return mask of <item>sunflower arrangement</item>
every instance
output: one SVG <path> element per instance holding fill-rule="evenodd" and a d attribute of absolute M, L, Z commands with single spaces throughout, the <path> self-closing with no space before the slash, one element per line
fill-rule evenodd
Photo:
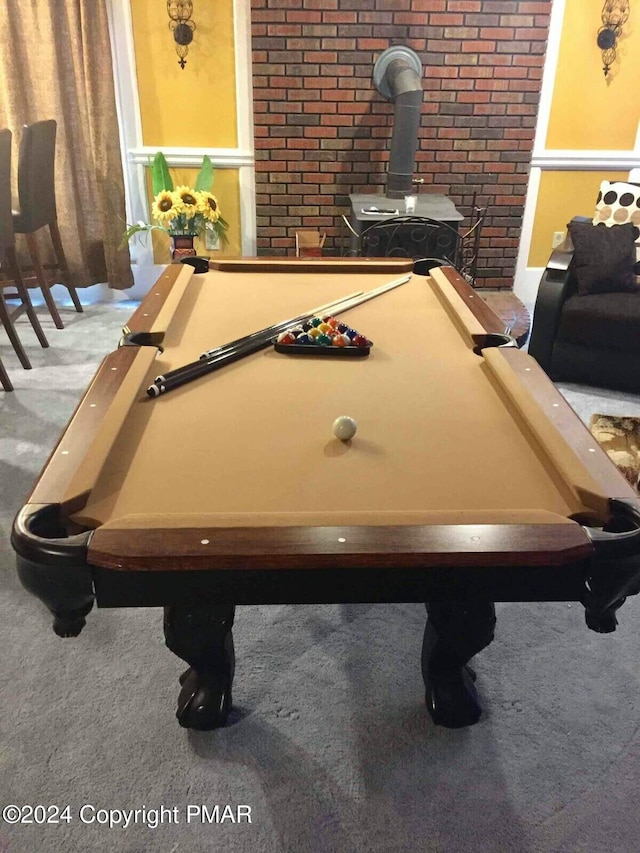
<path fill-rule="evenodd" d="M 141 221 L 128 227 L 123 237 L 123 244 L 127 243 L 135 234 L 157 230 L 163 231 L 172 236 L 194 235 L 203 236 L 205 230 L 211 229 L 222 242 L 226 241 L 226 232 L 229 226 L 221 213 L 217 198 L 210 190 L 213 184 L 214 172 L 210 158 L 205 155 L 201 168 L 193 188 L 183 185 L 174 189 L 166 160 L 162 152 L 158 152 L 153 161 L 151 169 L 154 197 L 152 205 L 152 216 L 156 222 L 152 225 Z"/>

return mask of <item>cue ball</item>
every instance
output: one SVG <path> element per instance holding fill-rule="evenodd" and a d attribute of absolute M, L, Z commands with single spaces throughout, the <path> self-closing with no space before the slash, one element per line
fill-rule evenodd
<path fill-rule="evenodd" d="M 346 416 L 340 416 L 333 422 L 333 434 L 339 439 L 345 441 L 351 439 L 356 434 L 357 426 L 356 422 L 353 418 Z"/>

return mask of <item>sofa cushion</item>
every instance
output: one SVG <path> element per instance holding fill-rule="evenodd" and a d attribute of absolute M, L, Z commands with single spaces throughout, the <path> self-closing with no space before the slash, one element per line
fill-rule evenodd
<path fill-rule="evenodd" d="M 576 278 L 578 291 L 580 295 L 627 291 L 632 292 L 637 289 L 635 269 L 635 240 L 639 230 L 630 223 L 608 229 L 604 224 L 594 225 L 590 221 L 582 222 L 573 220 L 568 225 L 568 231 L 575 250 L 571 264 L 571 269 Z"/>
<path fill-rule="evenodd" d="M 563 305 L 558 332 L 558 338 L 570 343 L 582 345 L 593 349 L 630 350 L 640 352 L 640 293 L 615 293 L 591 295 L 573 295 Z"/>

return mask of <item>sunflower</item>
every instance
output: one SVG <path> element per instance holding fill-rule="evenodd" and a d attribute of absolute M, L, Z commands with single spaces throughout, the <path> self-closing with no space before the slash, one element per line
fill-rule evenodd
<path fill-rule="evenodd" d="M 213 194 L 207 191 L 203 191 L 199 193 L 198 210 L 207 221 L 216 222 L 220 219 L 220 212 L 217 199 Z"/>
<path fill-rule="evenodd" d="M 162 190 L 155 198 L 152 205 L 152 214 L 156 220 L 167 223 L 176 218 L 180 212 L 179 207 L 179 199 L 176 194 L 167 190 Z"/>
<path fill-rule="evenodd" d="M 181 186 L 175 189 L 174 194 L 178 199 L 181 213 L 185 214 L 188 219 L 192 218 L 197 212 L 197 207 L 198 201 L 197 194 L 192 188 L 185 186 Z"/>

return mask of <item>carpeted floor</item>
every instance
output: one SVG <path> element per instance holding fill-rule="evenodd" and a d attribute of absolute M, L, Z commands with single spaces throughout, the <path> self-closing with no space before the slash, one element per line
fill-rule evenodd
<path fill-rule="evenodd" d="M 0 804 L 69 806 L 69 823 L 0 825 L 0 853 L 73 853 L 77 851 L 191 853 L 356 853 L 635 853 L 640 847 L 640 815 L 635 805 L 640 784 L 639 599 L 626 602 L 616 634 L 601 636 L 588 631 L 578 604 L 501 604 L 496 641 L 474 661 L 486 711 L 478 726 L 456 732 L 433 726 L 425 712 L 419 657 L 425 613 L 419 605 L 365 605 L 239 608 L 235 631 L 237 659 L 232 725 L 213 733 L 188 733 L 173 719 L 181 663 L 164 648 L 159 610 L 94 610 L 82 635 L 73 641 L 55 638 L 45 609 L 19 586 L 8 536 L 11 522 L 102 355 L 113 347 L 132 306 L 92 305 L 82 317 L 66 309 L 64 332 L 45 325 L 53 346 L 44 352 L 20 320 L 35 370 L 22 372 L 2 337 L 0 353 L 15 382 L 15 393 L 0 393 L 0 659 Z M 561 390 L 585 422 L 592 412 L 640 415 L 640 397 L 563 385 Z M 96 809 L 156 809 L 165 806 L 164 823 L 153 829 L 153 811 L 139 812 L 137 822 L 126 829 L 94 823 Z M 218 805 L 250 806 L 252 823 L 204 823 L 191 807 Z"/>

